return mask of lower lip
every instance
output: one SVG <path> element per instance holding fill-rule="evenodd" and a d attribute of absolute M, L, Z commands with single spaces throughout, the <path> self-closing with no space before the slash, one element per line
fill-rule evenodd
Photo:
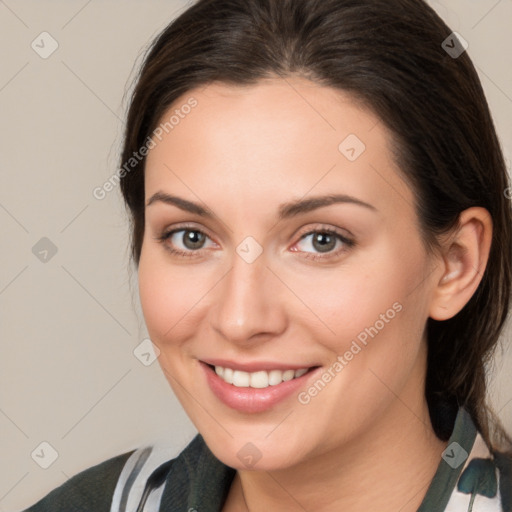
<path fill-rule="evenodd" d="M 217 375 L 215 371 L 205 363 L 200 362 L 200 366 L 202 367 L 211 390 L 222 402 L 228 406 L 241 412 L 250 413 L 254 413 L 266 411 L 298 390 L 305 385 L 305 381 L 321 368 L 316 368 L 299 377 L 274 386 L 269 386 L 265 388 L 238 387 L 227 383 Z"/>

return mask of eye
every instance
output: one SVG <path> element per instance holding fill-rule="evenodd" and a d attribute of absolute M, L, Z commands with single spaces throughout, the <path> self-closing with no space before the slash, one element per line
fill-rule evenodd
<path fill-rule="evenodd" d="M 191 227 L 183 226 L 179 228 L 164 232 L 159 236 L 155 238 L 164 245 L 166 249 L 174 255 L 188 257 L 193 257 L 198 255 L 202 252 L 205 241 L 210 238 L 203 231 Z"/>
<path fill-rule="evenodd" d="M 314 260 L 329 259 L 335 258 L 356 245 L 356 242 L 334 229 L 329 227 L 321 228 L 309 231 L 301 236 L 299 241 L 291 248 L 291 251 L 304 253 L 303 258 Z M 165 232 L 159 236 L 155 237 L 170 253 L 179 257 L 192 257 L 201 256 L 203 250 L 205 250 L 205 241 L 211 240 L 209 236 L 201 230 L 191 226 L 182 226 Z M 315 252 L 310 252 L 304 247 L 311 243 Z"/>
<path fill-rule="evenodd" d="M 319 260 L 320 259 L 328 259 L 336 257 L 352 248 L 356 244 L 354 240 L 348 238 L 344 235 L 336 230 L 331 228 L 323 228 L 311 231 L 301 236 L 298 242 L 291 251 L 298 251 L 294 248 L 300 246 L 300 251 L 305 253 L 304 257 L 307 259 Z M 314 250 L 319 251 L 316 253 L 307 251 L 305 246 L 312 244 Z"/>

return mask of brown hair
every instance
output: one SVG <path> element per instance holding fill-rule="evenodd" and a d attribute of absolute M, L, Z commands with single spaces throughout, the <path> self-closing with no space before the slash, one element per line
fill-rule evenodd
<path fill-rule="evenodd" d="M 465 406 L 490 446 L 499 441 L 511 441 L 486 403 L 486 366 L 492 356 L 508 313 L 511 283 L 512 247 L 511 231 L 512 219 L 511 205 L 506 196 L 509 185 L 505 164 L 488 106 L 477 73 L 466 51 L 454 58 L 441 45 L 453 32 L 423 0 L 198 0 L 168 25 L 151 45 L 142 66 L 131 98 L 121 159 L 125 163 L 144 145 L 166 111 L 177 98 L 196 87 L 216 81 L 234 85 L 252 84 L 264 78 L 300 75 L 316 83 L 345 91 L 376 113 L 394 135 L 396 161 L 415 193 L 417 212 L 426 246 L 429 251 L 438 247 L 437 237 L 456 226 L 459 214 L 468 207 L 479 206 L 488 209 L 493 221 L 493 237 L 488 264 L 477 291 L 463 309 L 451 319 L 442 322 L 427 319 L 428 353 L 426 396 L 434 429 L 441 439 L 448 440 L 458 406 Z M 144 231 L 144 158 L 121 178 L 121 189 L 132 220 L 132 258 L 138 266 Z M 455 39 L 448 39 L 450 47 L 462 49 Z"/>

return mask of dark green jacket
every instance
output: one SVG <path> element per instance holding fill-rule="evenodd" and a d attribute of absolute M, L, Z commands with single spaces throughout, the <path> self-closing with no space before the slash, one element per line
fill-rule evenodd
<path fill-rule="evenodd" d="M 43 498 L 24 512 L 136 512 L 151 472 L 155 484 L 151 492 L 146 492 L 147 502 L 143 512 L 220 512 L 236 471 L 218 460 L 207 447 L 199 433 L 178 456 L 162 463 L 162 453 L 159 461 L 157 447 L 149 447 L 131 451 L 105 461 L 78 474 Z M 499 453 L 491 456 L 470 416 L 464 409 L 459 409 L 452 434 L 434 477 L 418 512 L 441 512 L 447 510 L 455 512 L 512 512 L 512 458 Z"/>

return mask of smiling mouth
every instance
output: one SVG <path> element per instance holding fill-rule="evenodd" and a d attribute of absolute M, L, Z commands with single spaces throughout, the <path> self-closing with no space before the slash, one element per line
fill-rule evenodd
<path fill-rule="evenodd" d="M 217 375 L 221 379 L 228 384 L 241 388 L 256 388 L 261 389 L 278 385 L 284 382 L 292 380 L 301 377 L 307 373 L 319 367 L 317 366 L 303 368 L 292 370 L 294 369 L 281 370 L 275 369 L 267 371 L 263 370 L 252 372 L 248 372 L 240 370 L 235 370 L 231 368 L 215 365 L 207 364 Z"/>

